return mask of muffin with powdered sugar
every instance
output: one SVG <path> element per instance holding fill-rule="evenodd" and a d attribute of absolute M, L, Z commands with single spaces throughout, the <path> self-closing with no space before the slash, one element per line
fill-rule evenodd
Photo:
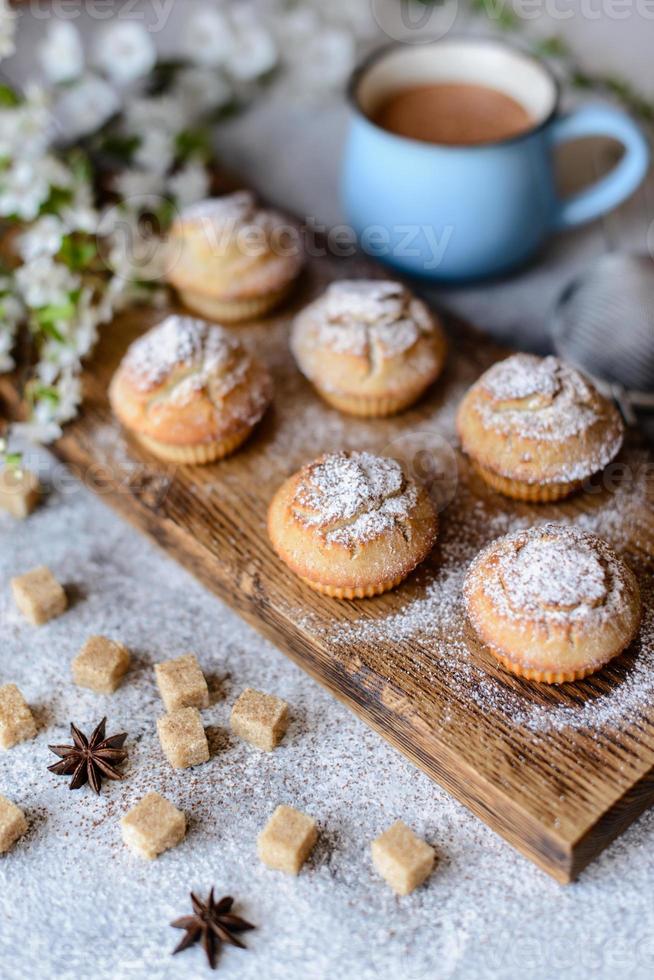
<path fill-rule="evenodd" d="M 516 354 L 494 365 L 481 376 L 464 397 L 457 414 L 457 426 L 463 450 L 470 458 L 475 469 L 490 486 L 509 497 L 536 502 L 559 500 L 580 489 L 586 480 L 603 470 L 619 454 L 624 438 L 624 427 L 618 411 L 583 374 L 556 357 L 541 358 L 527 354 Z"/>
<path fill-rule="evenodd" d="M 366 452 L 341 452 L 324 454 L 305 466 L 282 485 L 273 498 L 268 512 L 268 530 L 275 551 L 292 570 L 314 589 L 336 598 L 359 598 L 375 596 L 395 587 L 430 553 L 436 539 L 438 527 L 437 515 L 425 489 L 407 478 L 398 461 Z"/>
<path fill-rule="evenodd" d="M 299 313 L 294 322 L 291 340 L 292 351 L 300 369 L 327 402 L 343 412 L 359 416 L 380 417 L 397 413 L 413 404 L 438 377 L 444 366 L 446 350 L 445 338 L 437 318 L 422 301 L 416 298 L 400 283 L 383 280 L 345 280 L 332 283 L 324 294 Z"/>
<path fill-rule="evenodd" d="M 195 318 L 172 315 L 134 342 L 128 350 L 111 382 L 109 396 L 113 412 L 119 420 L 148 450 L 161 459 L 173 462 L 197 464 L 209 463 L 233 452 L 246 440 L 267 409 L 272 397 L 272 382 L 267 369 L 248 353 L 238 339 L 223 328 Z"/>
<path fill-rule="evenodd" d="M 464 586 L 464 597 L 470 623 L 491 652 L 510 672 L 529 679 L 549 683 L 561 683 L 581 679 L 597 670 L 628 647 L 638 632 L 641 616 L 640 590 L 634 574 L 605 541 L 595 535 L 571 526 L 549 524 L 515 532 L 495 541 L 479 554 L 468 571 Z"/>

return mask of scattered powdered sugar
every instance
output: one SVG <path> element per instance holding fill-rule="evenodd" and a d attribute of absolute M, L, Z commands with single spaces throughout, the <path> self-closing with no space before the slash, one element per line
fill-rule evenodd
<path fill-rule="evenodd" d="M 182 402 L 194 391 L 199 390 L 210 381 L 225 382 L 227 390 L 234 386 L 250 366 L 250 358 L 237 340 L 225 329 L 202 320 L 186 316 L 170 315 L 160 324 L 149 331 L 131 345 L 123 362 L 124 369 L 129 372 L 132 383 L 140 390 L 147 391 L 163 383 L 173 372 L 183 369 L 188 373 L 182 378 L 172 394 L 175 399 Z"/>
<path fill-rule="evenodd" d="M 627 571 L 604 541 L 589 532 L 565 525 L 549 524 L 515 532 L 482 552 L 472 564 L 466 586 L 472 592 L 482 589 L 491 600 L 500 616 L 516 620 L 547 622 L 583 623 L 590 629 L 618 614 L 625 598 Z"/>
<path fill-rule="evenodd" d="M 413 347 L 422 335 L 433 332 L 434 328 L 431 314 L 422 302 L 414 298 L 402 284 L 384 280 L 341 280 L 330 284 L 323 296 L 307 307 L 297 319 L 295 331 L 296 343 L 308 343 L 318 347 L 327 347 L 338 353 L 367 356 L 373 346 L 381 358 L 394 357 Z"/>
<path fill-rule="evenodd" d="M 523 532 L 535 525 L 541 529 L 548 523 L 535 512 L 497 511 L 462 482 L 457 497 L 443 515 L 437 552 L 438 564 L 424 565 L 416 595 L 393 613 L 341 623 L 331 623 L 328 631 L 313 617 L 305 617 L 303 627 L 320 635 L 325 631 L 330 643 L 342 648 L 361 644 L 407 646 L 420 661 L 422 672 L 444 678 L 455 696 L 472 701 L 485 714 L 499 714 L 533 732 L 535 737 L 546 732 L 571 728 L 593 732 L 634 724 L 640 714 L 650 708 L 654 697 L 654 585 L 649 564 L 639 564 L 631 553 L 628 560 L 639 581 L 643 605 L 643 618 L 639 634 L 622 667 L 623 677 L 608 693 L 573 693 L 537 684 L 538 698 L 532 698 L 514 686 L 510 680 L 490 675 L 471 651 L 467 634 L 463 588 L 468 569 L 480 550 L 504 535 Z M 638 543 L 638 527 L 651 505 L 652 466 L 647 453 L 636 449 L 626 457 L 624 480 L 611 492 L 603 491 L 598 499 L 587 497 L 590 509 L 575 515 L 565 530 L 579 542 L 585 540 L 574 531 L 576 527 L 607 538 L 618 551 Z M 553 579 L 560 581 L 569 600 L 578 595 L 592 604 L 600 589 L 599 571 L 584 555 L 573 563 L 578 574 L 583 566 L 592 580 L 581 584 L 577 573 L 567 585 L 562 581 L 567 575 L 559 565 Z M 549 594 L 541 575 L 527 577 L 526 590 L 542 587 Z"/>
<path fill-rule="evenodd" d="M 348 545 L 353 545 L 374 539 L 406 521 L 417 500 L 416 486 L 407 482 L 397 461 L 364 452 L 339 452 L 324 456 L 305 467 L 294 497 L 294 514 L 307 526 L 319 529 L 326 541 Z"/>
<path fill-rule="evenodd" d="M 558 441 L 584 432 L 602 418 L 604 402 L 590 383 L 574 368 L 552 355 L 542 359 L 530 354 L 516 354 L 490 368 L 477 383 L 491 398 L 484 401 L 481 410 L 485 422 L 502 432 L 515 432 L 540 439 Z M 622 428 L 618 427 L 618 433 L 611 433 L 611 459 L 617 452 L 622 442 Z"/>

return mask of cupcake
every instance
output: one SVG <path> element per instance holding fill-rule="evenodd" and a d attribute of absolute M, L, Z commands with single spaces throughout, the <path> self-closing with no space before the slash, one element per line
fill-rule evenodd
<path fill-rule="evenodd" d="M 208 463 L 221 458 L 236 450 L 247 438 L 266 410 L 271 400 L 272 384 L 268 371 L 246 351 L 240 342 L 224 328 L 194 318 L 172 315 L 132 344 L 112 380 L 109 391 L 110 404 L 117 418 L 147 449 L 162 460 L 192 464 Z"/>
<path fill-rule="evenodd" d="M 395 587 L 430 553 L 437 535 L 437 515 L 426 491 L 406 477 L 400 465 L 394 460 L 362 452 L 337 452 L 323 455 L 289 478 L 275 494 L 268 512 L 268 530 L 274 549 L 284 562 L 313 589 L 336 598 L 358 598 L 375 596 Z"/>
<path fill-rule="evenodd" d="M 624 427 L 617 409 L 579 372 L 553 356 L 542 358 L 526 354 L 517 354 L 490 367 L 467 393 L 458 409 L 457 426 L 463 449 L 477 471 L 490 486 L 508 497 L 536 502 L 559 500 L 581 488 L 586 480 L 606 467 L 620 451 L 624 436 Z"/>
<path fill-rule="evenodd" d="M 196 203 L 184 211 L 172 226 L 170 244 L 171 259 L 168 278 L 187 307 L 204 316 L 217 321 L 233 322 L 251 319 L 264 314 L 280 303 L 287 294 L 300 272 L 303 262 L 299 239 L 294 229 L 280 213 L 257 207 L 252 193 L 244 191 Z"/>
<path fill-rule="evenodd" d="M 550 524 L 513 533 L 491 544 L 473 562 L 465 579 L 464 596 L 470 622 L 481 639 L 497 659 L 512 673 L 531 680 L 554 684 L 578 680 L 594 672 L 628 647 L 638 632 L 641 613 L 639 589 L 634 574 L 601 538 L 573 527 Z"/>
<path fill-rule="evenodd" d="M 332 283 L 323 295 L 304 309 L 295 319 L 291 341 L 292 351 L 300 369 L 327 402 L 342 411 L 353 415 L 375 417 L 392 415 L 412 405 L 442 372 L 446 350 L 444 334 L 434 314 L 399 283 L 381 280 L 347 280 Z"/>

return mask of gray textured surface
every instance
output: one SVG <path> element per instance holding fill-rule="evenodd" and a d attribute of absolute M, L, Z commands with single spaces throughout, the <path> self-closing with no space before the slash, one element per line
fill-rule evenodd
<path fill-rule="evenodd" d="M 651 977 L 654 965 L 651 883 L 654 876 L 654 813 L 647 815 L 567 890 L 553 883 L 373 734 L 221 604 L 43 456 L 54 489 L 44 506 L 23 524 L 0 514 L 0 682 L 15 681 L 35 708 L 39 724 L 38 739 L 0 755 L 0 790 L 26 810 L 31 829 L 11 853 L 0 859 L 0 959 L 3 980 L 21 980 L 25 977 L 115 980 L 132 977 L 197 977 L 205 972 L 199 949 L 169 958 L 177 935 L 167 923 L 187 910 L 187 890 L 216 887 L 237 897 L 242 913 L 260 927 L 248 936 L 249 952 L 227 949 L 220 964 L 223 977 L 324 978 L 464 978 Z M 154 724 L 161 707 L 150 667 L 154 661 L 194 649 L 211 680 L 213 704 L 205 713 L 212 749 L 212 761 L 191 771 L 174 772 L 162 759 Z M 127 730 L 130 755 L 124 783 L 108 784 L 99 800 L 85 790 L 70 794 L 65 779 L 48 774 L 48 741 L 64 741 L 69 718 L 88 729 L 107 712 L 111 731 Z M 427 885 L 408 898 L 396 899 L 370 868 L 369 841 L 399 816 L 437 847 L 440 864 Z M 315 816 L 321 828 L 320 844 L 297 880 L 267 870 L 256 861 L 255 836 L 279 801 L 291 803 Z M 121 843 L 118 819 L 149 789 L 158 789 L 189 814 L 187 841 L 151 864 L 132 856 Z M 227 734 L 229 705 L 247 684 L 277 693 L 292 705 L 293 722 L 281 748 L 265 755 Z M 73 687 L 68 663 L 91 632 L 119 638 L 134 650 L 134 667 L 115 696 L 99 696 Z M 7 589 L 10 576 L 46 561 L 71 591 L 74 601 L 65 616 L 40 629 L 28 626 L 14 609 Z"/>
<path fill-rule="evenodd" d="M 654 812 L 645 816 L 588 870 L 578 884 L 564 890 L 546 878 L 353 717 L 189 577 L 55 468 L 57 491 L 25 525 L 0 515 L 0 682 L 16 681 L 38 712 L 39 738 L 0 756 L 0 790 L 27 810 L 31 830 L 12 853 L 0 859 L 0 975 L 5 979 L 121 980 L 133 977 L 195 977 L 209 975 L 198 949 L 171 961 L 169 953 L 179 936 L 166 923 L 187 911 L 188 889 L 206 890 L 211 884 L 238 897 L 240 911 L 260 927 L 246 938 L 251 951 L 226 950 L 218 975 L 239 977 L 439 980 L 443 978 L 520 980 L 648 978 L 654 974 Z M 263 108 L 221 130 L 216 140 L 221 153 L 279 202 L 327 221 L 338 220 L 337 161 L 346 118 L 341 106 Z M 501 337 L 540 347 L 548 308 L 567 277 L 606 248 L 606 237 L 596 225 L 556 242 L 535 268 L 508 282 L 438 296 Z M 217 698 L 205 717 L 212 727 L 212 762 L 189 773 L 174 773 L 161 758 L 154 725 L 160 706 L 149 667 L 155 660 L 193 649 L 214 681 Z M 65 781 L 49 775 L 47 742 L 63 740 L 70 717 L 88 728 L 107 711 L 112 729 L 130 732 L 127 781 L 109 786 L 98 801 L 85 791 L 70 795 Z M 406 899 L 397 900 L 371 870 L 367 843 L 399 816 L 438 848 L 440 864 L 427 886 Z M 117 820 L 130 804 L 151 788 L 160 789 L 192 819 L 185 844 L 150 865 L 131 856 L 121 843 Z M 255 836 L 278 801 L 293 803 L 317 818 L 322 840 L 297 881 L 264 870 L 255 859 Z M 229 705 L 245 685 L 255 685 L 288 698 L 295 718 L 283 746 L 266 757 L 226 735 Z M 557 25 L 587 45 L 586 63 L 624 69 L 647 81 L 651 55 L 646 33 L 634 14 L 622 22 L 576 18 Z M 135 668 L 112 699 L 80 692 L 70 682 L 69 662 L 87 635 L 99 631 L 121 639 L 135 650 Z M 8 577 L 46 561 L 78 597 L 66 616 L 37 632 L 17 618 L 8 596 Z M 642 249 L 652 213 L 644 192 L 606 223 L 616 241 Z"/>

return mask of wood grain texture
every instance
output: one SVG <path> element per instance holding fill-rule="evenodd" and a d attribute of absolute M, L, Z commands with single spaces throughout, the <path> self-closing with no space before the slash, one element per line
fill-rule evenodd
<path fill-rule="evenodd" d="M 535 733 L 506 710 L 503 694 L 528 708 L 539 704 L 545 712 L 563 705 L 575 707 L 621 688 L 639 655 L 634 650 L 588 681 L 555 689 L 524 682 L 505 673 L 466 631 L 467 657 L 474 670 L 447 660 L 452 624 L 433 622 L 423 633 L 394 632 L 391 625 L 382 636 L 368 635 L 361 622 L 383 622 L 422 600 L 438 581 L 441 547 L 399 590 L 373 600 L 335 602 L 303 586 L 278 560 L 266 539 L 265 524 L 268 501 L 283 479 L 322 450 L 357 447 L 398 455 L 418 431 L 428 439 L 453 441 L 453 412 L 465 388 L 503 352 L 461 325 L 449 322 L 452 349 L 445 376 L 416 408 L 394 419 L 371 421 L 351 420 L 324 406 L 292 364 L 287 338 L 291 315 L 336 276 L 370 274 L 359 262 L 323 258 L 313 261 L 290 306 L 265 322 L 234 328 L 271 366 L 277 387 L 274 406 L 245 447 L 232 458 L 207 467 L 170 467 L 146 455 L 112 420 L 106 397 L 107 384 L 128 343 L 154 320 L 151 311 L 131 311 L 106 330 L 85 380 L 85 409 L 54 449 L 83 481 L 156 542 L 356 713 L 511 843 L 560 882 L 568 882 L 654 800 L 654 710 L 624 720 L 618 728 L 588 731 L 580 727 Z M 459 457 L 457 503 L 442 512 L 443 533 L 451 553 L 460 534 L 462 562 L 467 561 L 466 512 L 486 541 L 498 535 L 492 521 L 480 528 L 479 514 L 520 515 L 527 523 L 533 519 L 574 519 L 601 506 L 607 491 L 584 494 L 562 504 L 536 508 L 504 500 L 482 486 Z M 627 556 L 641 576 L 650 575 L 654 556 L 654 519 L 650 499 L 632 527 L 620 529 Z M 480 671 L 497 697 L 481 703 L 476 691 Z M 350 627 L 354 640 L 336 643 L 337 634 Z"/>

